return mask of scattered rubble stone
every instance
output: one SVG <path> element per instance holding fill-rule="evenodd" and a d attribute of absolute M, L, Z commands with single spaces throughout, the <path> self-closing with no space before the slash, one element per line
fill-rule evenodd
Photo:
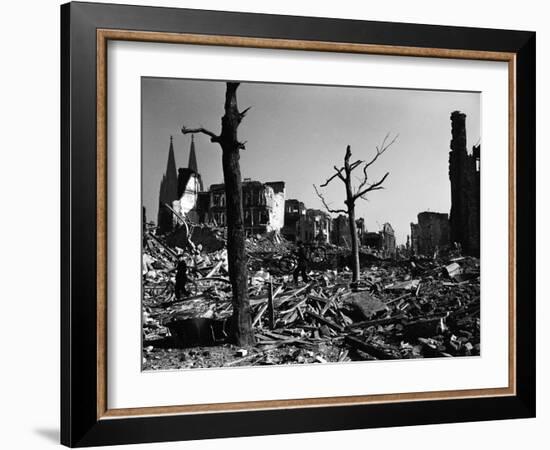
<path fill-rule="evenodd" d="M 293 257 L 294 245 L 274 233 L 249 238 L 246 245 L 249 258 L 249 296 L 257 345 L 247 349 L 238 348 L 228 343 L 232 312 L 231 289 L 227 272 L 227 254 L 225 248 L 209 251 L 188 252 L 180 248 L 172 249 L 151 230 L 147 230 L 144 238 L 142 323 L 143 335 L 143 369 L 148 370 L 286 364 L 328 363 L 363 360 L 474 356 L 480 353 L 480 302 L 479 259 L 472 257 L 439 256 L 435 259 L 372 259 L 363 265 L 359 284 L 351 286 L 351 270 L 344 266 L 322 270 L 313 268 L 308 272 L 309 282 L 296 284 L 292 278 L 293 267 L 280 262 Z M 177 299 L 174 292 L 177 255 L 188 257 L 193 270 L 189 297 Z M 328 252 L 345 262 L 347 249 L 333 247 Z"/>

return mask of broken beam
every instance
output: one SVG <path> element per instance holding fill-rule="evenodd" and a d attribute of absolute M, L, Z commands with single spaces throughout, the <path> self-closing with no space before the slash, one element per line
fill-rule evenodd
<path fill-rule="evenodd" d="M 306 311 L 306 314 L 320 322 L 335 330 L 339 332 L 344 332 L 344 327 L 343 327 L 339 325 L 312 311 Z"/>
<path fill-rule="evenodd" d="M 356 348 L 380 360 L 387 360 L 398 359 L 392 355 L 385 352 L 379 348 L 362 341 L 356 337 L 350 336 L 345 336 L 345 342 L 352 347 Z"/>

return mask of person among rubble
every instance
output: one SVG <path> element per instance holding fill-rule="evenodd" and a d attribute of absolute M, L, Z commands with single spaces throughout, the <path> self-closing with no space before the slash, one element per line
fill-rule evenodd
<path fill-rule="evenodd" d="M 193 257 L 193 263 L 195 268 L 197 268 L 201 266 L 205 261 L 205 259 L 202 255 L 202 245 L 200 244 L 192 251 Z"/>
<path fill-rule="evenodd" d="M 182 254 L 179 258 L 177 267 L 176 272 L 176 277 L 175 294 L 177 299 L 179 300 L 184 297 L 188 297 L 190 294 L 185 285 L 189 282 L 188 275 L 188 266 L 185 258 Z"/>
<path fill-rule="evenodd" d="M 310 280 L 307 274 L 308 270 L 308 257 L 307 250 L 302 241 L 298 242 L 298 247 L 296 253 L 297 262 L 297 266 L 293 273 L 294 281 L 297 285 L 299 276 L 301 273 L 302 279 L 306 284 Z"/>
<path fill-rule="evenodd" d="M 454 244 L 455 251 L 459 257 L 462 256 L 462 247 L 461 243 L 457 242 L 452 243 Z"/>

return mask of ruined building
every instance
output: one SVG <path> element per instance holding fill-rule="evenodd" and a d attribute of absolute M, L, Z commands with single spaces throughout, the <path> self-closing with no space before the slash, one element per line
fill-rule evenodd
<path fill-rule="evenodd" d="M 302 216 L 302 222 L 301 226 L 302 236 L 302 241 L 307 242 L 330 243 L 332 219 L 330 215 L 326 212 L 318 209 L 307 209 L 304 216 Z"/>
<path fill-rule="evenodd" d="M 295 199 L 290 199 L 285 202 L 285 207 L 284 226 L 282 230 L 282 234 L 287 240 L 297 242 L 308 242 L 331 243 L 332 222 L 332 218 L 327 212 L 316 209 L 310 209 L 306 208 L 303 202 Z"/>
<path fill-rule="evenodd" d="M 388 223 L 384 223 L 381 230 L 378 232 L 365 232 L 362 240 L 362 244 L 371 250 L 375 250 L 377 252 L 383 257 L 393 257 L 396 253 L 396 242 L 394 228 Z"/>
<path fill-rule="evenodd" d="M 382 250 L 385 257 L 390 257 L 396 255 L 396 244 L 395 233 L 393 228 L 390 223 L 385 223 L 380 231 L 382 243 Z"/>
<path fill-rule="evenodd" d="M 452 137 L 450 145 L 451 150 L 449 154 L 449 175 L 451 187 L 450 237 L 452 243 L 460 244 L 464 255 L 479 256 L 480 248 L 480 146 L 474 146 L 471 154 L 467 153 L 466 128 L 465 123 L 466 115 L 458 111 L 454 111 L 451 115 L 452 131 Z"/>
<path fill-rule="evenodd" d="M 157 220 L 157 224 L 159 229 L 159 233 L 166 233 L 172 231 L 174 224 L 172 212 L 164 206 L 165 204 L 172 205 L 174 201 L 178 199 L 178 177 L 175 160 L 172 135 L 170 141 L 167 164 L 166 171 L 163 176 L 160 186 L 159 197 L 159 206 Z"/>
<path fill-rule="evenodd" d="M 282 234 L 288 241 L 302 241 L 303 239 L 302 229 L 305 218 L 306 210 L 304 203 L 296 199 L 289 199 L 285 201 L 285 207 L 284 226 L 282 230 Z"/>
<path fill-rule="evenodd" d="M 349 221 L 347 216 L 342 214 L 333 219 L 332 233 L 331 242 L 336 245 L 351 248 L 351 238 L 349 227 Z"/>
<path fill-rule="evenodd" d="M 363 237 L 362 244 L 362 245 L 367 247 L 370 249 L 374 249 L 378 250 L 382 247 L 382 243 L 380 233 L 378 232 L 370 232 L 366 231 Z"/>
<path fill-rule="evenodd" d="M 418 224 L 411 223 L 411 241 L 410 243 L 413 254 L 418 255 L 427 255 L 432 256 L 436 250 L 440 250 L 449 247 L 450 243 L 450 227 L 448 214 L 444 213 L 430 212 L 422 212 L 418 214 Z"/>
<path fill-rule="evenodd" d="M 178 177 L 177 200 L 173 202 L 173 209 L 183 217 L 187 217 L 194 222 L 198 222 L 198 216 L 196 209 L 199 193 L 203 191 L 203 184 L 201 176 L 198 170 L 194 139 L 192 134 L 188 164 L 187 168 L 180 168 L 178 171 Z"/>
<path fill-rule="evenodd" d="M 340 246 L 351 247 L 351 236 L 349 226 L 349 220 L 347 215 L 340 215 L 333 220 L 332 233 L 332 243 Z M 357 235 L 359 243 L 361 243 L 366 230 L 365 227 L 365 223 L 363 218 L 356 219 Z"/>
<path fill-rule="evenodd" d="M 285 205 L 285 183 L 281 181 L 263 183 L 245 178 L 242 184 L 245 231 L 249 234 L 261 234 L 273 231 L 279 231 L 284 227 Z M 212 223 L 218 226 L 226 226 L 226 207 L 225 184 L 213 184 L 208 192 L 198 194 L 196 212 L 200 222 Z"/>

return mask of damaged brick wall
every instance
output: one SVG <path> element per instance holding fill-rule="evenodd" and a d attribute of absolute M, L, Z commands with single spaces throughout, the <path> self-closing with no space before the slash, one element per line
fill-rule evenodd
<path fill-rule="evenodd" d="M 466 132 L 466 115 L 458 111 L 454 111 L 451 115 L 452 130 L 452 137 L 450 145 L 451 150 L 449 154 L 449 175 L 451 186 L 450 238 L 451 242 L 460 244 L 465 255 L 479 256 L 480 248 L 480 146 L 474 146 L 471 154 L 467 153 Z"/>
<path fill-rule="evenodd" d="M 333 219 L 332 230 L 331 242 L 336 245 L 351 248 L 351 237 L 348 218 L 346 215 L 340 215 Z"/>
<path fill-rule="evenodd" d="M 450 245 L 450 227 L 448 214 L 444 213 L 430 212 L 423 212 L 418 214 L 418 224 L 411 223 L 411 245 L 414 254 L 421 255 L 432 255 L 436 250 L 440 250 L 446 248 Z"/>
<path fill-rule="evenodd" d="M 332 229 L 332 219 L 330 215 L 324 211 L 316 209 L 307 209 L 304 215 L 301 216 L 301 220 L 300 227 L 302 231 L 301 240 L 305 242 L 309 242 L 330 243 L 330 237 Z"/>
<path fill-rule="evenodd" d="M 261 234 L 274 231 L 279 231 L 284 227 L 285 207 L 285 182 L 270 182 L 266 183 L 245 179 L 242 184 L 243 196 L 244 220 L 245 231 L 250 234 Z M 213 223 L 218 226 L 226 226 L 226 209 L 225 184 L 215 184 L 210 187 L 207 199 L 203 197 L 202 192 L 197 205 L 197 216 L 201 223 Z"/>
<path fill-rule="evenodd" d="M 332 242 L 336 245 L 349 247 L 351 244 L 351 236 L 349 226 L 349 221 L 347 215 L 340 215 L 333 220 L 332 232 L 331 234 Z M 356 220 L 357 236 L 360 245 L 367 245 L 365 242 L 367 231 L 364 218 L 360 218 Z"/>
<path fill-rule="evenodd" d="M 282 230 L 282 234 L 287 240 L 294 241 L 303 240 L 301 222 L 302 222 L 302 218 L 306 213 L 306 208 L 303 202 L 296 199 L 289 199 L 285 201 L 285 207 L 284 226 Z"/>
<path fill-rule="evenodd" d="M 177 213 L 184 217 L 190 216 L 189 218 L 194 222 L 198 222 L 198 215 L 193 211 L 196 207 L 199 193 L 202 189 L 202 183 L 200 175 L 186 168 L 180 168 L 178 172 L 178 199 L 172 202 L 173 208 Z"/>
<path fill-rule="evenodd" d="M 380 233 L 382 238 L 382 246 L 383 244 L 382 250 L 385 257 L 393 257 L 396 253 L 396 244 L 395 233 L 393 228 L 390 223 L 385 223 L 382 228 Z"/>
<path fill-rule="evenodd" d="M 198 166 L 195 147 L 194 138 L 192 134 L 189 153 L 188 166 L 185 168 L 178 168 L 178 175 L 177 200 L 173 201 L 172 205 L 174 210 L 183 217 L 187 217 L 194 222 L 198 222 L 198 214 L 196 209 L 199 193 L 203 191 L 203 185 L 202 178 L 198 170 Z"/>
<path fill-rule="evenodd" d="M 266 232 L 279 231 L 284 227 L 285 213 L 285 182 L 271 182 L 265 184 L 265 188 L 264 192 L 266 205 L 268 212 L 268 222 L 266 225 Z"/>

